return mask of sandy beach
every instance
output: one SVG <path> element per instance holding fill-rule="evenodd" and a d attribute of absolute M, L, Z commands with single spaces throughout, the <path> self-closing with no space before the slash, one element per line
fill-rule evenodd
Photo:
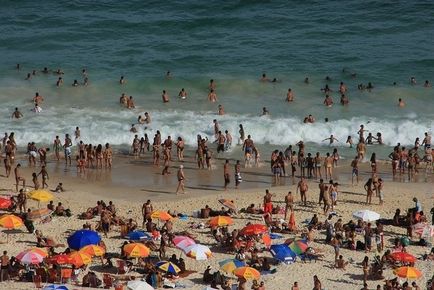
<path fill-rule="evenodd" d="M 206 261 L 196 261 L 186 257 L 186 269 L 196 272 L 180 280 L 188 289 L 203 289 L 207 286 L 202 283 L 202 274 L 209 264 L 215 272 L 219 267 L 218 262 L 227 258 L 233 258 L 235 254 L 226 254 L 217 247 L 209 229 L 191 229 L 190 223 L 207 223 L 204 219 L 193 218 L 193 213 L 207 205 L 214 209 L 218 209 L 222 206 L 217 200 L 223 198 L 233 200 L 238 208 L 244 208 L 253 203 L 259 207 L 262 203 L 264 193 L 267 188 L 273 193 L 273 203 L 284 207 L 284 197 L 288 190 L 296 193 L 296 186 L 289 177 L 283 178 L 282 185 L 272 186 L 272 177 L 268 172 L 268 165 L 264 164 L 261 168 L 250 168 L 242 171 L 244 180 L 239 189 L 235 190 L 232 183 L 228 192 L 223 192 L 222 181 L 222 160 L 217 160 L 215 171 L 197 170 L 192 159 L 186 161 L 187 194 L 175 195 L 176 185 L 176 175 L 161 176 L 161 169 L 148 164 L 149 156 L 142 159 L 134 159 L 130 156 L 116 156 L 113 171 L 90 169 L 84 176 L 77 176 L 74 166 L 64 169 L 64 162 L 50 162 L 48 167 L 59 168 L 50 173 L 49 185 L 51 189 L 61 181 L 64 185 L 66 192 L 55 194 L 55 203 L 60 202 L 74 213 L 72 217 L 53 217 L 51 222 L 43 224 L 36 222 L 35 227 L 59 243 L 66 243 L 66 239 L 73 230 L 80 229 L 84 221 L 77 218 L 78 214 L 95 205 L 98 200 L 113 201 L 117 208 L 118 217 L 135 219 L 141 227 L 141 206 L 147 199 L 151 199 L 155 209 L 175 211 L 189 215 L 188 220 L 174 219 L 174 232 L 187 231 L 194 235 L 200 243 L 209 246 L 213 252 L 213 257 Z M 417 197 L 426 212 L 434 205 L 434 198 L 432 176 L 425 180 L 420 175 L 420 182 L 404 182 L 388 180 L 388 164 L 380 165 L 379 176 L 385 178 L 385 205 L 378 205 L 378 198 L 373 197 L 373 205 L 365 205 L 366 195 L 363 186 L 369 175 L 367 165 L 362 165 L 360 185 L 351 186 L 351 181 L 345 173 L 350 165 L 343 160 L 336 172 L 335 180 L 339 180 L 339 191 L 338 204 L 335 210 L 337 214 L 345 223 L 352 219 L 352 212 L 361 209 L 369 209 L 379 213 L 382 218 L 392 218 L 397 207 L 403 211 L 414 206 L 413 197 Z M 359 289 L 363 287 L 363 272 L 360 264 L 365 255 L 364 251 L 354 251 L 342 248 L 341 253 L 349 263 L 346 270 L 334 269 L 334 248 L 324 243 L 325 236 L 322 230 L 316 233 L 316 239 L 310 246 L 321 250 L 324 257 L 317 261 L 297 262 L 289 265 L 283 264 L 276 265 L 276 274 L 263 275 L 260 280 L 265 282 L 266 289 L 288 289 L 296 280 L 302 289 L 313 289 L 313 275 L 317 275 L 325 289 Z M 302 230 L 306 227 L 306 223 L 316 212 L 321 222 L 326 219 L 318 205 L 318 181 L 309 179 L 308 203 L 306 207 L 301 204 L 299 195 L 295 195 L 295 214 L 297 229 Z M 7 250 L 10 257 L 36 244 L 35 235 L 26 232 L 11 233 L 6 243 L 6 233 L 2 234 L 2 250 Z M 109 252 L 119 252 L 119 248 L 125 240 L 119 237 L 119 227 L 113 227 L 107 238 L 103 238 Z M 262 216 L 240 213 L 233 217 L 235 223 L 229 229 L 241 228 L 248 222 L 263 223 Z M 399 237 L 406 234 L 406 229 L 393 226 L 384 226 L 386 249 L 391 248 L 395 237 Z M 433 276 L 433 262 L 417 260 L 415 266 L 423 271 L 423 276 L 416 281 L 420 285 L 425 285 L 427 280 Z M 13 179 L 1 177 L 0 184 L 2 194 L 15 194 Z M 32 287 L 30 283 L 14 282 L 2 282 L 0 289 L 28 289 Z M 430 249 L 426 247 L 410 246 L 406 250 L 418 258 Z M 279 244 L 289 238 L 300 238 L 300 233 L 283 235 L 283 239 L 272 241 Z M 391 269 L 384 270 L 384 277 L 389 280 L 395 277 Z M 24 176 L 29 180 L 33 168 L 23 167 Z M 383 285 L 383 281 L 368 281 L 369 289 L 375 288 L 377 284 Z M 182 253 L 179 249 L 169 248 L 167 252 L 168 256 Z M 101 276 L 97 261 L 87 267 L 94 270 Z M 36 210 L 38 203 L 29 199 L 27 206 Z M 371 260 L 375 254 L 374 250 L 366 254 Z M 264 251 L 260 256 L 271 257 L 269 251 Z M 99 218 L 90 221 L 94 229 Z M 281 219 L 284 215 L 274 215 L 274 219 Z M 126 185 L 117 180 L 128 180 Z M 78 285 L 70 289 L 81 289 Z M 335 223 L 338 217 L 333 217 Z M 41 203 L 41 207 L 47 206 Z"/>

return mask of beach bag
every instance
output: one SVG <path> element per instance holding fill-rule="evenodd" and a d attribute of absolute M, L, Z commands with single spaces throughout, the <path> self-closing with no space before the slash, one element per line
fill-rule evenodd
<path fill-rule="evenodd" d="M 359 241 L 357 241 L 356 246 L 356 250 L 365 250 L 365 244 L 363 242 Z"/>
<path fill-rule="evenodd" d="M 24 223 L 25 226 L 29 233 L 33 233 L 35 229 L 34 226 L 33 222 L 29 220 L 25 220 Z"/>

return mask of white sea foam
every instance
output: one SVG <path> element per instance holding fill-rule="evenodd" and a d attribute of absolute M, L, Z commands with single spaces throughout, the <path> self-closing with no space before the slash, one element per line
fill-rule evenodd
<path fill-rule="evenodd" d="M 164 139 L 168 134 L 174 138 L 181 136 L 188 145 L 195 145 L 197 134 L 208 137 L 213 142 L 214 134 L 213 119 L 219 120 L 221 131 L 228 130 L 232 134 L 235 144 L 238 136 L 239 124 L 243 124 L 246 135 L 250 134 L 255 142 L 259 144 L 271 144 L 284 146 L 295 143 L 301 140 L 327 146 L 328 142 L 320 141 L 332 135 L 340 141 L 333 146 L 344 146 L 347 136 L 352 135 L 355 141 L 360 124 L 364 124 L 366 129 L 374 135 L 378 132 L 382 132 L 384 143 L 393 147 L 398 142 L 404 145 L 412 145 L 416 137 L 423 137 L 424 132 L 431 131 L 434 126 L 434 121 L 420 121 L 416 119 L 405 119 L 391 120 L 360 116 L 349 119 L 343 119 L 325 123 L 303 124 L 300 119 L 291 117 L 285 118 L 262 117 L 247 115 L 230 115 L 218 116 L 212 112 L 199 113 L 191 111 L 171 110 L 173 111 L 149 111 L 152 117 L 152 123 L 145 129 L 145 125 L 137 125 L 139 137 L 146 132 L 151 140 L 157 129 L 161 131 Z M 6 119 L 1 127 L 4 132 L 15 131 L 18 144 L 22 146 L 32 141 L 42 144 L 51 144 L 56 134 L 62 137 L 67 133 L 73 135 L 76 126 L 80 127 L 83 142 L 95 144 L 107 142 L 114 145 L 130 144 L 134 135 L 129 130 L 132 123 L 136 123 L 137 117 L 142 112 L 125 110 L 117 111 L 109 109 L 94 110 L 79 108 L 72 108 L 60 111 L 53 108 L 44 108 L 44 112 L 38 114 L 24 111 L 25 117 L 19 120 Z M 4 115 L 12 113 L 5 109 L 0 109 L 0 114 Z"/>

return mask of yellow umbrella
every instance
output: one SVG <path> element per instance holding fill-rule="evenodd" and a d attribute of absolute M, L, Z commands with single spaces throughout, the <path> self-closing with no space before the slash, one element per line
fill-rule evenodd
<path fill-rule="evenodd" d="M 245 267 L 240 267 L 238 268 L 233 271 L 234 275 L 240 278 L 251 279 L 259 279 L 260 277 L 260 272 L 255 269 L 251 267 L 247 267 L 243 266 Z"/>
<path fill-rule="evenodd" d="M 46 190 L 41 189 L 39 190 L 34 190 L 32 191 L 28 194 L 29 198 L 40 202 L 45 202 L 53 200 L 54 198 L 53 194 Z"/>
<path fill-rule="evenodd" d="M 412 279 L 416 279 L 421 277 L 422 275 L 421 271 L 417 269 L 418 268 L 403 266 L 405 267 L 400 267 L 394 270 L 394 274 L 402 278 Z"/>
<path fill-rule="evenodd" d="M 105 254 L 105 250 L 101 246 L 93 245 L 88 245 L 80 249 L 80 252 L 85 253 L 91 256 L 102 256 Z"/>
<path fill-rule="evenodd" d="M 128 257 L 138 258 L 139 257 L 145 257 L 149 256 L 150 252 L 150 249 L 143 244 L 139 243 L 130 243 L 126 245 L 123 248 L 124 251 Z"/>

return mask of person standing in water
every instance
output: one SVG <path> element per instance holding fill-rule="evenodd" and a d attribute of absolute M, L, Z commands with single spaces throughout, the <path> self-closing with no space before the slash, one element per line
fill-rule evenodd
<path fill-rule="evenodd" d="M 238 144 L 243 144 L 245 139 L 245 134 L 244 129 L 242 124 L 240 124 L 239 127 L 240 128 L 239 131 L 240 136 L 239 139 L 240 143 Z"/>
<path fill-rule="evenodd" d="M 169 101 L 169 96 L 165 90 L 163 90 L 162 95 L 163 104 L 164 103 L 168 103 Z"/>
<path fill-rule="evenodd" d="M 340 142 L 332 135 L 330 135 L 330 137 L 323 140 L 322 140 L 323 142 L 327 140 L 329 140 L 329 143 L 330 145 L 334 143 L 334 141 Z"/>
<path fill-rule="evenodd" d="M 13 118 L 18 119 L 23 117 L 23 114 L 19 111 L 17 107 L 16 107 L 14 112 L 12 114 L 11 118 Z"/>
<path fill-rule="evenodd" d="M 215 89 L 211 89 L 209 94 L 208 95 L 208 99 L 209 101 L 215 103 L 213 102 L 217 102 L 217 95 L 214 90 Z"/>
<path fill-rule="evenodd" d="M 291 88 L 289 88 L 287 93 L 286 100 L 288 102 L 292 102 L 294 100 L 294 96 L 292 91 Z"/>
<path fill-rule="evenodd" d="M 184 88 L 182 88 L 178 95 L 182 100 L 183 98 L 183 100 L 187 98 L 187 93 Z"/>

